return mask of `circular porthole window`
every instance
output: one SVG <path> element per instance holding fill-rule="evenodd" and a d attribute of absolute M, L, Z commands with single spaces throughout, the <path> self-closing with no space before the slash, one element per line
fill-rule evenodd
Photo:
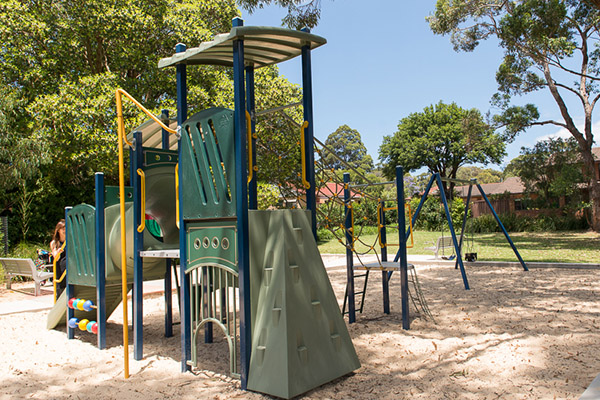
<path fill-rule="evenodd" d="M 200 248 L 201 244 L 201 242 L 199 238 L 196 238 L 194 241 L 194 247 L 197 251 Z"/>
<path fill-rule="evenodd" d="M 208 248 L 210 244 L 210 241 L 208 237 L 204 237 L 202 244 L 204 248 Z"/>
<path fill-rule="evenodd" d="M 219 239 L 216 237 L 215 236 L 212 240 L 212 246 L 214 249 L 218 248 L 219 244 Z"/>
<path fill-rule="evenodd" d="M 221 247 L 222 245 L 223 250 L 227 250 L 229 247 L 229 242 L 228 238 L 224 237 L 226 238 L 222 238 L 221 243 Z"/>

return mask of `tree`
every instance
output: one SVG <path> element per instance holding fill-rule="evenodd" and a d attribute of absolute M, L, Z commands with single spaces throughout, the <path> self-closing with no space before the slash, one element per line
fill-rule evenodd
<path fill-rule="evenodd" d="M 531 148 L 521 147 L 521 155 L 513 160 L 513 168 L 528 192 L 537 193 L 540 197 L 541 202 L 548 203 L 561 196 L 570 196 L 578 192 L 578 185 L 584 181 L 580 163 L 576 162 L 578 158 L 578 146 L 574 138 L 567 139 L 557 138 L 538 142 Z"/>
<path fill-rule="evenodd" d="M 473 51 L 482 40 L 496 37 L 504 51 L 504 58 L 496 75 L 499 92 L 493 97 L 493 103 L 503 111 L 494 117 L 499 126 L 505 126 L 507 136 L 511 137 L 531 126 L 552 124 L 567 130 L 577 141 L 582 161 L 586 170 L 592 203 L 592 228 L 600 232 L 600 183 L 592 172 L 594 168 L 593 143 L 593 111 L 600 96 L 598 73 L 600 69 L 599 24 L 600 11 L 588 3 L 571 0 L 523 0 L 510 2 L 497 0 L 438 0 L 434 14 L 428 18 L 432 31 L 438 34 L 450 34 L 455 50 Z M 559 109 L 561 118 L 554 120 L 539 120 L 539 112 L 533 104 L 522 106 L 511 106 L 510 101 L 513 96 L 525 95 L 545 88 Z M 583 114 L 583 127 L 579 128 L 573 119 Z M 572 111 L 577 103 L 580 111 Z"/>
<path fill-rule="evenodd" d="M 379 158 L 383 165 L 383 172 L 388 178 L 393 179 L 396 165 L 402 165 L 406 172 L 416 170 L 422 167 L 427 167 L 430 173 L 439 173 L 442 178 L 456 178 L 459 167 L 467 163 L 498 163 L 505 154 L 505 144 L 501 137 L 484 121 L 480 112 L 475 109 L 466 110 L 454 104 L 445 104 L 440 101 L 437 105 L 428 106 L 420 113 L 413 113 L 401 120 L 398 126 L 398 130 L 393 135 L 384 137 L 380 150 Z M 454 184 L 449 187 L 445 185 L 444 189 L 449 198 Z"/>
<path fill-rule="evenodd" d="M 489 168 L 485 168 L 485 169 L 473 166 L 465 166 L 459 168 L 457 174 L 457 179 L 465 180 L 469 180 L 475 178 L 481 184 L 494 183 L 501 182 L 503 178 L 502 172 Z"/>
<path fill-rule="evenodd" d="M 327 137 L 325 144 L 333 153 L 325 151 L 322 156 L 323 166 L 328 169 L 345 170 L 351 173 L 349 166 L 357 170 L 361 174 L 369 173 L 374 169 L 372 157 L 367 154 L 367 150 L 363 143 L 359 132 L 346 125 L 342 125 L 334 132 Z"/>
<path fill-rule="evenodd" d="M 252 13 L 257 9 L 261 9 L 272 4 L 288 9 L 288 14 L 282 19 L 282 24 L 292 29 L 301 29 L 305 27 L 314 28 L 318 23 L 320 16 L 320 6 L 321 0 L 238 0 L 239 5 Z"/>
<path fill-rule="evenodd" d="M 19 101 L 5 131 L 12 135 L 8 143 L 2 137 L 1 153 L 7 143 L 6 154 L 17 156 L 19 148 L 30 155 L 37 155 L 30 164 L 24 156 L 17 161 L 35 166 L 44 153 L 31 147 L 37 143 L 49 154 L 50 165 L 40 166 L 40 175 L 26 176 L 28 193 L 36 193 L 41 178 L 46 187 L 30 204 L 36 211 L 33 218 L 42 217 L 39 230 L 29 234 L 41 236 L 64 214 L 64 206 L 93 201 L 93 172 L 104 171 L 108 185 L 117 181 L 115 89 L 122 88 L 139 100 L 146 108 L 158 115 L 163 108 L 175 110 L 176 87 L 173 69 L 159 70 L 157 65 L 160 58 L 172 55 L 175 44 L 181 42 L 193 47 L 213 38 L 214 34 L 230 31 L 232 18 L 240 14 L 233 0 L 156 0 L 151 3 L 135 1 L 86 0 L 73 2 L 45 0 L 5 0 L 0 6 L 0 87 L 12 89 L 11 96 Z M 230 70 L 221 67 L 203 66 L 188 69 L 188 92 L 189 114 L 213 106 L 231 107 L 233 103 L 232 79 Z M 295 86 L 281 78 L 274 86 L 262 82 L 277 79 L 278 69 L 264 68 L 257 72 L 257 105 L 266 98 L 287 98 L 292 89 L 279 94 L 274 91 Z M 148 118 L 125 100 L 126 130 L 130 130 Z M 0 102 L 6 103 L 5 95 Z M 0 162 L 5 162 L 0 153 Z"/>

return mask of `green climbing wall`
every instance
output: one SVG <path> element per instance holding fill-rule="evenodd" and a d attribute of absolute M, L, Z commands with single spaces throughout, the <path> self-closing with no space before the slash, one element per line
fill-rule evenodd
<path fill-rule="evenodd" d="M 252 309 L 252 351 L 248 379 L 248 389 L 287 399 L 296 396 L 349 373 L 359 368 L 360 364 L 323 264 L 314 238 L 311 232 L 308 212 L 300 210 L 278 210 L 274 211 L 249 211 Z"/>

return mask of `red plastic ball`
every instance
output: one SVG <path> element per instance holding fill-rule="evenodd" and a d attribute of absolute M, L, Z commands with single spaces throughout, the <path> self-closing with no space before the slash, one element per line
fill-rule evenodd
<path fill-rule="evenodd" d="M 95 321 L 95 324 L 94 322 L 91 328 L 93 334 L 97 334 L 98 332 L 98 325 Z"/>

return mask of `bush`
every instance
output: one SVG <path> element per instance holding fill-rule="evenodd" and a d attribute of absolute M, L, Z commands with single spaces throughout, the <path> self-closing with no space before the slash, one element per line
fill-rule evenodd
<path fill-rule="evenodd" d="M 317 239 L 319 243 L 327 242 L 333 239 L 334 238 L 334 234 L 328 229 L 323 227 L 317 229 Z"/>
<path fill-rule="evenodd" d="M 571 215 L 563 215 L 557 216 L 541 215 L 534 217 L 516 215 L 517 214 L 502 214 L 499 217 L 506 230 L 510 232 L 545 232 L 554 231 L 583 230 L 589 228 L 587 221 L 583 218 L 577 218 Z M 472 220 L 472 229 L 474 233 L 486 233 L 501 232 L 501 229 L 492 214 L 486 214 Z"/>

